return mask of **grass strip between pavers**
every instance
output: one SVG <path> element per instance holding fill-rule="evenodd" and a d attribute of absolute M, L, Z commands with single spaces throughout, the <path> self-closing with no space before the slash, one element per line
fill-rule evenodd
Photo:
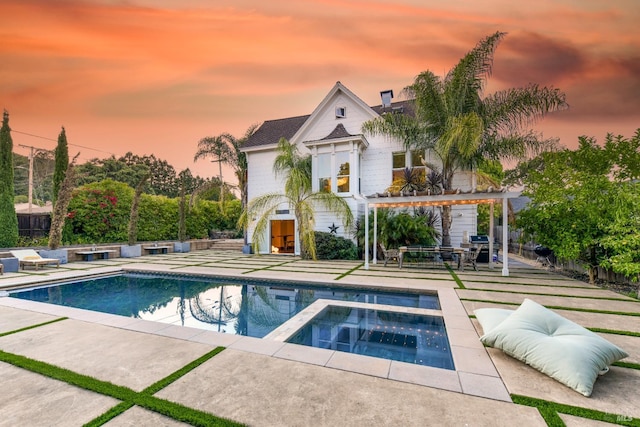
<path fill-rule="evenodd" d="M 290 264 L 295 262 L 295 260 L 291 260 L 293 261 L 288 261 L 274 264 L 266 266 L 260 268 L 256 268 L 240 273 L 243 274 L 247 274 L 252 273 L 257 271 L 268 270 L 274 267 L 282 266 L 285 265 Z"/>
<path fill-rule="evenodd" d="M 533 407 L 537 408 L 549 426 L 554 427 L 566 426 L 557 413 L 561 413 L 587 419 L 627 426 L 640 427 L 640 418 L 634 418 L 624 414 L 614 414 L 591 409 L 573 406 L 515 394 L 511 394 L 512 401 L 517 404 Z"/>
<path fill-rule="evenodd" d="M 473 288 L 467 288 L 468 290 L 482 292 L 504 293 L 513 294 L 518 294 L 540 296 L 562 297 L 567 298 L 585 299 L 604 300 L 627 302 L 634 303 L 639 303 L 638 307 L 640 308 L 640 301 L 636 300 L 631 300 L 622 298 L 606 297 L 595 296 L 581 295 L 575 295 L 559 294 L 539 292 L 514 291 L 510 290 L 495 289 Z"/>
<path fill-rule="evenodd" d="M 346 272 L 341 274 L 333 280 L 339 280 L 364 266 L 364 263 L 361 263 Z"/>
<path fill-rule="evenodd" d="M 68 317 L 60 317 L 62 318 L 57 318 L 53 320 L 37 324 L 14 330 L 2 333 L 0 333 L 0 337 L 1 337 L 13 334 L 31 329 L 47 325 L 68 319 Z"/>
<path fill-rule="evenodd" d="M 614 362 L 612 365 L 614 366 L 631 369 L 640 370 L 640 364 L 631 362 L 617 361 L 619 362 Z"/>
<path fill-rule="evenodd" d="M 583 308 L 571 307 L 558 306 L 550 305 L 544 305 L 546 308 L 550 309 L 572 311 L 592 313 L 607 314 L 626 316 L 636 317 L 640 317 L 640 312 L 622 312 L 607 310 L 587 309 Z M 497 301 L 479 299 L 465 298 L 460 298 L 460 301 L 475 302 L 487 303 L 504 305 L 519 306 L 520 303 Z"/>
<path fill-rule="evenodd" d="M 627 331 L 619 330 L 615 330 L 600 328 L 593 328 L 589 327 L 591 328 L 586 328 L 593 332 L 598 333 L 604 333 L 618 335 L 637 337 L 640 337 L 640 332 Z"/>
<path fill-rule="evenodd" d="M 94 392 L 114 398 L 125 403 L 139 406 L 180 421 L 189 423 L 196 426 L 241 426 L 242 424 L 201 411 L 173 402 L 155 397 L 145 392 L 137 392 L 127 387 L 117 385 L 46 363 L 0 350 L 0 361 L 8 363 L 20 368 Z M 219 352 L 221 348 L 217 348 L 202 357 L 212 357 Z M 127 405 L 119 405 L 121 411 Z M 114 411 L 113 407 L 109 412 Z"/>
<path fill-rule="evenodd" d="M 452 268 L 447 264 L 446 266 L 452 276 L 454 280 L 457 284 L 460 289 L 467 289 L 461 280 Z"/>

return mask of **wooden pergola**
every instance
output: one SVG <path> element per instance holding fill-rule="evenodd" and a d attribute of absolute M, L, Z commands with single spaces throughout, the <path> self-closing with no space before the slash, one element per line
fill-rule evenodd
<path fill-rule="evenodd" d="M 416 193 L 407 195 L 376 194 L 365 198 L 365 230 L 369 230 L 369 211 L 372 206 L 374 210 L 373 256 L 373 263 L 377 265 L 377 208 L 393 208 L 427 206 L 462 205 L 469 204 L 490 204 L 489 266 L 494 268 L 493 255 L 494 227 L 494 204 L 502 201 L 503 211 L 503 218 L 508 218 L 508 199 L 516 198 L 522 195 L 520 191 L 512 192 L 501 190 L 494 190 L 490 189 L 482 192 L 472 192 L 452 194 L 430 195 L 420 195 Z M 503 261 L 502 276 L 509 276 L 508 259 L 508 223 L 504 220 L 502 231 L 503 253 Z M 369 233 L 365 231 L 365 269 L 369 269 Z"/>

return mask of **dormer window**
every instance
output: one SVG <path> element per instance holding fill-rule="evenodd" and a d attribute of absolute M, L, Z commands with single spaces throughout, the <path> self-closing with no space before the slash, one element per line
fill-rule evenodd
<path fill-rule="evenodd" d="M 337 119 L 340 118 L 345 118 L 346 116 L 346 107 L 336 107 L 335 111 L 335 115 Z"/>

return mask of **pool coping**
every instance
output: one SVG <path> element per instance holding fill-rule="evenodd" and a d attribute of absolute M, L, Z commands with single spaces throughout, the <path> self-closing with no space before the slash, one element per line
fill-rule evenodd
<path fill-rule="evenodd" d="M 487 351 L 479 340 L 476 330 L 454 288 L 425 289 L 420 291 L 437 293 L 448 336 L 454 362 L 455 370 L 449 370 L 312 347 L 288 343 L 278 339 L 245 337 L 190 327 L 174 325 L 75 308 L 0 296 L 0 305 L 37 312 L 144 333 L 153 334 L 216 346 L 223 346 L 228 348 L 377 377 L 492 399 L 511 402 L 509 393 Z M 126 271 L 151 272 L 147 267 L 139 269 L 130 266 L 107 267 L 91 274 L 71 274 L 67 277 L 57 278 L 55 282 Z M 29 286 L 41 286 L 54 281 L 50 278 L 34 281 L 31 276 Z M 342 281 L 331 285 L 338 287 L 352 286 L 359 287 L 364 285 Z M 206 277 L 225 277 L 225 275 L 194 273 Z M 396 311 L 411 311 L 407 308 L 397 307 Z M 161 268 L 155 268 L 159 274 L 166 274 Z M 181 274 L 188 275 L 189 271 L 183 270 Z M 249 281 L 257 278 L 248 276 Z M 394 291 L 403 291 L 395 287 Z M 316 283 L 327 283 L 321 280 Z"/>

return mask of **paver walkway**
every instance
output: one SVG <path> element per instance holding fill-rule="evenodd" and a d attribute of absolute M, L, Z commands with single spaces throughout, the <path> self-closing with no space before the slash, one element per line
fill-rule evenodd
<path fill-rule="evenodd" d="M 125 410 L 106 425 L 187 425 L 160 410 L 178 404 L 187 408 L 188 421 L 205 424 L 216 421 L 211 414 L 245 424 L 261 426 L 304 425 L 413 425 L 526 426 L 547 425 L 540 412 L 534 407 L 510 402 L 509 393 L 553 402 L 545 416 L 549 422 L 560 420 L 568 425 L 599 425 L 596 421 L 580 418 L 578 407 L 598 411 L 589 413 L 605 420 L 639 425 L 640 411 L 636 397 L 640 384 L 640 302 L 518 262 L 510 262 L 511 277 L 501 277 L 501 269 L 455 272 L 465 287 L 461 290 L 449 270 L 373 265 L 366 271 L 360 262 L 310 262 L 287 256 L 252 256 L 229 252 L 200 251 L 196 252 L 65 264 L 59 268 L 0 275 L 0 289 L 128 269 L 257 278 L 408 289 L 437 290 L 450 311 L 445 320 L 452 332 L 451 345 L 457 347 L 456 371 L 422 367 L 283 343 L 278 341 L 249 338 L 9 298 L 0 296 L 0 376 L 2 383 L 0 426 L 31 425 L 70 426 L 86 424 L 125 401 Z M 615 366 L 596 382 L 593 396 L 588 399 L 498 351 L 479 346 L 480 325 L 468 318 L 477 307 L 515 308 L 525 298 L 536 300 L 586 327 L 596 328 L 602 335 L 631 353 L 626 366 Z M 97 384 L 112 383 L 130 390 L 129 395 L 111 396 L 102 389 L 83 389 L 64 379 L 57 380 L 17 365 L 23 357 L 94 378 Z M 189 369 L 166 383 L 162 381 L 186 365 Z M 567 410 L 553 403 L 569 405 L 569 414 L 555 414 Z M 189 364 L 200 358 L 206 359 L 196 367 Z M 218 353 L 214 349 L 219 346 L 226 348 Z"/>

